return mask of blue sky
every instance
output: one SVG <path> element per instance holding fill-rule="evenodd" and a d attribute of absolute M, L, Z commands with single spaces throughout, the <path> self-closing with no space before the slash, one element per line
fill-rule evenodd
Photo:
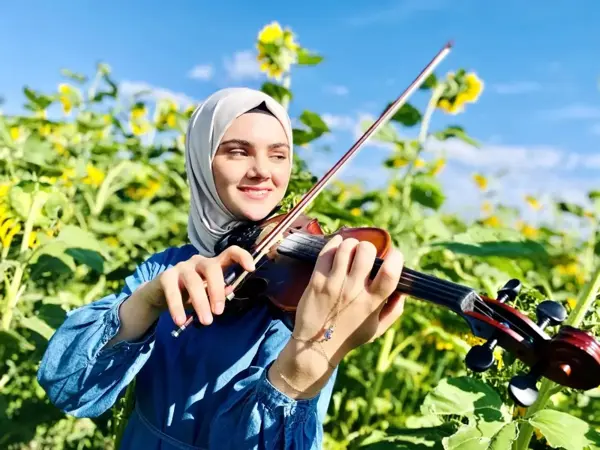
<path fill-rule="evenodd" d="M 159 95 L 173 95 L 181 100 L 199 101 L 218 88 L 234 85 L 257 87 L 265 80 L 254 64 L 254 41 L 260 28 L 274 19 L 294 30 L 301 44 L 322 54 L 326 60 L 316 68 L 301 68 L 294 71 L 292 85 L 295 97 L 290 113 L 295 116 L 305 108 L 324 114 L 335 132 L 322 142 L 333 148 L 331 153 L 301 149 L 319 174 L 356 140 L 356 123 L 362 117 L 378 115 L 388 102 L 395 98 L 448 39 L 454 40 L 455 48 L 438 69 L 442 73 L 462 67 L 475 71 L 486 83 L 481 100 L 456 118 L 435 114 L 432 125 L 435 130 L 449 123 L 459 124 L 484 145 L 479 151 L 462 144 L 447 145 L 448 165 L 441 177 L 449 195 L 447 208 L 467 213 L 479 210 L 480 198 L 469 175 L 476 171 L 489 174 L 505 168 L 511 172 L 494 186 L 502 190 L 501 199 L 508 204 L 523 205 L 522 196 L 528 193 L 545 196 L 559 194 L 568 200 L 583 201 L 587 188 L 600 188 L 600 57 L 600 2 L 592 0 L 569 2 L 515 1 L 498 2 L 429 0 L 362 2 L 354 0 L 339 2 L 206 1 L 142 2 L 69 2 L 58 0 L 51 2 L 13 2 L 4 7 L 0 22 L 0 58 L 4 70 L 0 71 L 0 95 L 7 99 L 3 108 L 6 113 L 20 109 L 24 83 L 36 89 L 53 90 L 61 80 L 61 67 L 91 75 L 98 60 L 109 63 L 124 90 L 151 85 Z M 364 148 L 341 178 L 360 177 L 372 184 L 386 178 L 379 164 L 388 151 L 378 145 Z M 420 107 L 428 100 L 421 94 L 410 100 Z"/>

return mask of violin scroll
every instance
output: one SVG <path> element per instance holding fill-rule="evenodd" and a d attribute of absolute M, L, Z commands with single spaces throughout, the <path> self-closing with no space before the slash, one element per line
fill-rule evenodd
<path fill-rule="evenodd" d="M 543 377 L 551 380 L 562 386 L 583 390 L 591 389 L 600 385 L 600 345 L 590 333 L 565 325 L 551 338 L 544 330 L 549 326 L 558 326 L 566 320 L 567 313 L 564 307 L 558 302 L 546 300 L 538 304 L 536 311 L 537 323 L 506 303 L 507 300 L 514 300 L 520 288 L 520 280 L 510 280 L 498 293 L 498 299 L 481 298 L 486 307 L 465 314 L 475 329 L 474 322 L 483 322 L 493 330 L 484 344 L 472 347 L 466 358 L 466 367 L 477 372 L 484 372 L 492 366 L 494 361 L 493 350 L 498 345 L 512 353 L 531 369 L 528 373 L 514 376 L 509 383 L 508 390 L 510 395 L 517 404 L 526 407 L 531 406 L 538 398 L 537 382 Z"/>

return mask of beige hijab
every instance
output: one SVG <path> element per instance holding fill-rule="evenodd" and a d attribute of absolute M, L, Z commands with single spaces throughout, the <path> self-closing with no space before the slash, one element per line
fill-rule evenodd
<path fill-rule="evenodd" d="M 218 195 L 212 171 L 212 161 L 221 140 L 230 124 L 239 116 L 260 105 L 265 102 L 267 109 L 282 123 L 290 145 L 290 158 L 292 154 L 292 129 L 290 119 L 285 109 L 271 97 L 260 91 L 244 88 L 225 88 L 214 93 L 195 109 L 189 121 L 185 146 L 186 170 L 191 196 L 188 224 L 188 238 L 202 256 L 215 256 L 214 247 L 221 237 L 241 222 L 224 206 Z"/>

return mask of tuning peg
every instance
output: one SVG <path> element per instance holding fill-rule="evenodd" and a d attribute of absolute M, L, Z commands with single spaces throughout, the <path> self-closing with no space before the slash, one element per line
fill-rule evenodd
<path fill-rule="evenodd" d="M 538 304 L 536 311 L 538 322 L 538 326 L 543 330 L 547 325 L 554 326 L 561 324 L 567 317 L 567 310 L 559 303 L 551 300 L 547 300 Z"/>
<path fill-rule="evenodd" d="M 475 372 L 484 372 L 490 368 L 493 364 L 494 360 L 493 347 L 495 347 L 495 343 L 490 347 L 488 342 L 484 343 L 486 344 L 473 346 L 469 351 L 466 356 L 465 363 L 469 369 Z"/>
<path fill-rule="evenodd" d="M 488 341 L 481 345 L 477 345 L 472 347 L 467 354 L 465 361 L 466 364 L 469 369 L 476 372 L 483 372 L 489 369 L 494 364 L 494 357 L 493 352 L 498 342 L 496 337 L 492 336 Z M 521 282 L 517 279 L 510 279 L 497 293 L 497 298 L 496 300 L 502 303 L 515 300 L 521 288 Z"/>
<path fill-rule="evenodd" d="M 507 301 L 514 301 L 519 293 L 522 285 L 519 279 L 510 279 L 497 293 L 497 300 L 503 303 Z"/>
<path fill-rule="evenodd" d="M 532 405 L 537 400 L 539 393 L 536 385 L 539 380 L 540 376 L 539 372 L 534 368 L 530 373 L 523 375 L 517 375 L 513 377 L 509 383 L 509 387 L 508 391 L 511 397 L 519 406 L 528 407 Z"/>

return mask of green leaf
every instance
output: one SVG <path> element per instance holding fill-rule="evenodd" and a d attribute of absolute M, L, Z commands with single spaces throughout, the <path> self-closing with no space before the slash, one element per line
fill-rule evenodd
<path fill-rule="evenodd" d="M 57 238 L 57 239 L 66 244 L 67 248 L 77 248 L 93 250 L 100 252 L 102 249 L 100 244 L 92 233 L 84 230 L 77 226 L 71 225 L 66 225 L 61 230 Z"/>
<path fill-rule="evenodd" d="M 411 127 L 416 125 L 421 122 L 422 118 L 421 112 L 413 106 L 406 102 L 393 116 L 391 119 L 393 121 L 398 122 L 407 127 Z M 387 106 L 388 108 L 393 103 L 389 103 Z"/>
<path fill-rule="evenodd" d="M 517 230 L 509 229 L 490 228 L 481 226 L 474 226 L 465 232 L 455 235 L 452 241 L 437 242 L 431 243 L 431 246 L 437 246 L 446 248 L 456 253 L 481 257 L 488 257 L 492 256 L 514 258 L 538 259 L 544 261 L 548 261 L 549 255 L 545 247 L 538 242 L 525 239 Z"/>
<path fill-rule="evenodd" d="M 11 136 L 5 121 L 4 119 L 5 118 L 0 115 L 0 142 L 4 142 L 7 146 L 13 143 L 13 140 Z"/>
<path fill-rule="evenodd" d="M 73 258 L 78 263 L 86 265 L 99 273 L 103 273 L 104 269 L 104 260 L 100 253 L 92 250 L 80 248 L 70 248 L 65 251 L 65 253 Z"/>
<path fill-rule="evenodd" d="M 104 259 L 102 255 L 102 249 L 95 236 L 91 233 L 73 225 L 67 225 L 61 229 L 57 239 L 66 245 L 65 254 L 73 258 L 73 260 L 81 264 L 84 264 L 100 273 L 103 273 L 104 263 Z"/>
<path fill-rule="evenodd" d="M 517 422 L 510 422 L 502 427 L 498 433 L 493 437 L 491 442 L 488 448 L 490 450 L 503 450 L 510 449 L 513 443 L 518 436 Z"/>
<path fill-rule="evenodd" d="M 88 79 L 86 76 L 78 73 L 75 73 L 68 69 L 61 69 L 61 74 L 64 76 L 80 83 L 85 83 Z"/>
<path fill-rule="evenodd" d="M 7 358 L 12 354 L 16 354 L 22 351 L 30 351 L 35 350 L 35 346 L 34 346 L 22 336 L 16 332 L 12 330 L 0 330 L 0 354 L 3 352 L 4 357 Z"/>
<path fill-rule="evenodd" d="M 51 219 L 56 219 L 60 216 L 63 222 L 68 222 L 74 213 L 74 208 L 63 193 L 59 191 L 53 191 L 49 196 L 43 208 L 44 214 Z"/>
<path fill-rule="evenodd" d="M 574 215 L 578 217 L 584 217 L 585 210 L 580 206 L 576 204 L 572 203 L 564 202 L 558 202 L 556 205 L 559 211 L 566 212 Z"/>
<path fill-rule="evenodd" d="M 386 429 L 387 436 L 380 433 L 374 433 L 360 442 L 360 449 L 377 450 L 397 449 L 415 450 L 419 449 L 438 450 L 442 450 L 442 439 L 451 436 L 456 430 L 455 424 L 451 423 L 443 423 L 438 426 L 415 428 L 400 428 L 392 426 Z"/>
<path fill-rule="evenodd" d="M 319 115 L 313 112 L 304 110 L 299 119 L 303 124 L 310 128 L 314 135 L 318 137 L 325 133 L 331 131 L 327 125 Z"/>
<path fill-rule="evenodd" d="M 293 140 L 295 145 L 305 145 L 316 139 L 316 136 L 311 132 L 306 130 L 298 129 L 294 129 L 292 130 L 293 134 Z"/>
<path fill-rule="evenodd" d="M 444 141 L 451 138 L 455 138 L 475 147 L 480 147 L 479 142 L 468 136 L 468 135 L 462 127 L 456 126 L 449 126 L 444 130 L 437 132 L 433 133 L 434 137 L 439 140 Z"/>
<path fill-rule="evenodd" d="M 436 414 L 442 415 L 478 416 L 487 422 L 502 421 L 506 420 L 506 413 L 503 409 L 503 403 L 501 398 L 494 388 L 480 380 L 465 376 L 465 377 L 443 379 L 426 397 L 421 407 L 422 415 Z"/>
<path fill-rule="evenodd" d="M 493 439 L 505 425 L 503 421 L 495 421 L 490 423 L 486 423 L 479 421 L 474 421 L 471 424 L 462 426 L 457 433 L 443 440 L 443 445 L 445 450 L 491 450 L 493 443 Z M 506 447 L 496 447 L 497 448 L 502 448 L 502 450 L 510 449 L 510 446 Z"/>
<path fill-rule="evenodd" d="M 467 244 L 452 242 L 440 242 L 430 244 L 433 246 L 440 246 L 458 254 L 481 257 L 488 257 L 493 256 L 509 258 L 513 258 L 540 259 L 547 260 L 549 256 L 544 246 L 537 242 L 528 240 L 521 242 L 502 241 L 492 242 L 484 242 L 476 244 Z"/>
<path fill-rule="evenodd" d="M 325 58 L 315 53 L 310 52 L 306 49 L 302 48 L 298 50 L 297 56 L 297 65 L 304 66 L 313 66 L 319 64 Z"/>
<path fill-rule="evenodd" d="M 9 197 L 10 205 L 13 210 L 17 212 L 18 216 L 23 220 L 27 220 L 33 201 L 33 196 L 32 187 L 33 183 L 26 182 L 22 182 L 10 188 Z"/>
<path fill-rule="evenodd" d="M 51 327 L 45 322 L 39 318 L 35 316 L 25 317 L 20 320 L 21 325 L 37 333 L 43 337 L 48 341 L 56 331 Z"/>
<path fill-rule="evenodd" d="M 546 409 L 536 413 L 529 419 L 529 423 L 535 428 L 539 429 L 546 439 L 551 447 L 556 448 L 563 448 L 566 450 L 580 450 L 589 448 L 591 446 L 600 447 L 600 433 L 596 431 L 586 422 L 567 413 L 554 410 Z"/>
<path fill-rule="evenodd" d="M 45 110 L 53 101 L 53 97 L 48 96 L 43 94 L 39 94 L 32 89 L 28 87 L 24 87 L 24 93 L 33 106 L 31 109 L 36 110 Z"/>
<path fill-rule="evenodd" d="M 372 139 L 383 142 L 388 142 L 398 144 L 398 146 L 404 148 L 404 142 L 402 142 L 398 133 L 394 127 L 388 122 L 380 127 L 371 138 Z M 362 132 L 364 133 L 375 121 L 368 119 L 361 121 L 360 126 Z"/>
<path fill-rule="evenodd" d="M 46 167 L 50 168 L 52 163 L 56 159 L 56 154 L 53 150 L 51 145 L 47 140 L 43 140 L 38 136 L 34 134 L 28 135 L 28 137 L 23 146 L 23 156 L 22 160 L 41 167 Z"/>
<path fill-rule="evenodd" d="M 270 82 L 265 82 L 261 87 L 261 91 L 274 98 L 277 102 L 282 103 L 286 98 L 290 101 L 293 97 L 292 92 L 288 89 L 281 85 Z"/>
<path fill-rule="evenodd" d="M 422 84 L 419 88 L 421 90 L 428 90 L 434 88 L 438 83 L 437 76 L 433 73 L 431 73 Z"/>
<path fill-rule="evenodd" d="M 39 248 L 32 258 L 30 269 L 30 277 L 35 281 L 47 276 L 55 276 L 68 273 L 72 273 L 77 269 L 73 258 L 65 253 L 68 247 L 62 242 L 55 239 Z"/>
<path fill-rule="evenodd" d="M 411 199 L 416 202 L 426 207 L 437 211 L 443 204 L 446 198 L 441 184 L 437 179 L 427 176 L 417 176 L 413 181 L 411 188 Z"/>

